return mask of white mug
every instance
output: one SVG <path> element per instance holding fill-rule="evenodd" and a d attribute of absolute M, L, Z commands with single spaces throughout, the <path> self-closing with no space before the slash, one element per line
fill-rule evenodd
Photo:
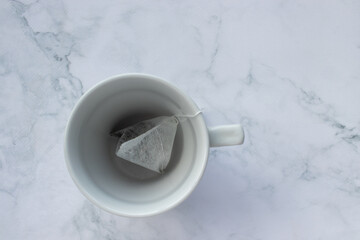
<path fill-rule="evenodd" d="M 73 180 L 82 193 L 94 204 L 111 213 L 123 216 L 137 217 L 158 214 L 174 207 L 180 203 L 193 191 L 203 174 L 208 158 L 209 147 L 243 144 L 244 138 L 243 128 L 239 125 L 220 126 L 208 129 L 201 113 L 180 123 L 177 131 L 170 162 L 164 174 L 155 173 L 116 157 L 115 152 L 116 140 L 108 134 L 112 131 L 151 117 L 166 115 L 193 115 L 200 110 L 191 99 L 173 85 L 157 77 L 145 74 L 124 74 L 109 78 L 97 84 L 83 95 L 73 110 L 66 129 L 65 142 L 65 157 L 68 169 Z"/>

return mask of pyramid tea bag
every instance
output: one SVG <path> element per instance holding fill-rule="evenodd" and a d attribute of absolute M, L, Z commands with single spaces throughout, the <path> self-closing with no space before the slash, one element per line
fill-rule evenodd
<path fill-rule="evenodd" d="M 170 160 L 171 154 L 179 120 L 174 116 L 163 116 L 143 121 L 128 127 L 115 132 L 110 135 L 119 137 L 116 149 L 116 155 L 121 158 L 161 174 L 167 166 Z"/>

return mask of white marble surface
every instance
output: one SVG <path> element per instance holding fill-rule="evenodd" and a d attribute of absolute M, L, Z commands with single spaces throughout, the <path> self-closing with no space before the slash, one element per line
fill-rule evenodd
<path fill-rule="evenodd" d="M 0 1 L 0 124 L 0 239 L 242 239 L 248 240 L 271 239 L 360 239 L 360 2 L 351 0 L 337 1 L 292 1 L 288 0 L 262 1 L 116 1 L 27 0 L 21 1 Z M 67 172 L 63 155 L 63 137 L 67 120 L 72 108 L 82 94 L 94 84 L 109 76 L 128 72 L 141 72 L 154 74 L 169 80 L 191 96 L 205 110 L 206 122 L 211 125 L 242 122 L 246 130 L 246 140 L 243 146 L 212 149 L 206 172 L 200 184 L 189 198 L 175 209 L 154 217 L 132 219 L 111 215 L 90 204 L 78 191 Z"/>

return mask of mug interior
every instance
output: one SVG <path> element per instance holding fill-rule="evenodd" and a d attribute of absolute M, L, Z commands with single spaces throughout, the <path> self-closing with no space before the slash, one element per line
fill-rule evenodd
<path fill-rule="evenodd" d="M 111 132 L 131 125 L 140 121 L 159 116 L 184 115 L 191 115 L 199 111 L 196 105 L 176 88 L 165 81 L 152 76 L 140 74 L 128 74 L 110 78 L 98 84 L 84 95 L 74 109 L 67 126 L 65 146 L 65 153 L 69 171 L 73 179 L 84 195 L 97 205 L 110 212 L 121 215 L 130 216 L 145 216 L 155 214 L 166 210 L 181 202 L 195 188 L 203 173 L 207 160 L 209 144 L 207 129 L 201 114 L 180 122 L 178 127 L 170 161 L 168 166 L 163 174 L 158 174 L 117 157 L 115 151 L 117 139 L 110 136 Z"/>

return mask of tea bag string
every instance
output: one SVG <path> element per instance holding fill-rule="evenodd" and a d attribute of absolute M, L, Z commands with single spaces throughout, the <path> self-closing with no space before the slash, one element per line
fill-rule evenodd
<path fill-rule="evenodd" d="M 190 118 L 193 118 L 197 116 L 204 111 L 202 110 L 204 109 L 202 109 L 198 111 L 194 114 L 190 115 L 184 115 L 178 114 L 180 115 L 175 115 L 175 116 L 179 122 L 183 122 Z"/>

